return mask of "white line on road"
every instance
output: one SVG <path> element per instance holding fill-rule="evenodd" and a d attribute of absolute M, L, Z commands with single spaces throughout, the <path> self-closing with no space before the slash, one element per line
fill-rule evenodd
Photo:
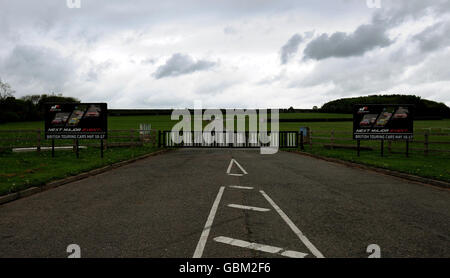
<path fill-rule="evenodd" d="M 257 207 L 247 206 L 235 204 L 228 204 L 228 208 L 229 207 L 240 209 L 249 210 L 255 211 L 264 212 L 270 211 L 270 209 Z"/>
<path fill-rule="evenodd" d="M 215 238 L 214 237 L 214 241 L 234 246 L 260 251 L 273 254 L 277 254 L 288 257 L 295 258 L 303 258 L 309 254 L 295 251 L 285 250 L 283 248 L 266 245 L 244 241 L 227 237 L 220 236 Z"/>
<path fill-rule="evenodd" d="M 193 258 L 201 258 L 208 238 L 217 210 L 219 204 L 225 188 L 224 186 L 220 187 L 220 188 L 216 198 L 211 209 L 210 213 L 206 222 L 202 233 L 193 256 Z"/>
<path fill-rule="evenodd" d="M 236 176 L 241 176 L 246 175 L 248 174 L 244 168 L 234 159 L 231 159 L 230 163 L 227 169 L 227 172 L 225 172 L 229 175 Z M 233 163 L 237 163 L 236 164 L 240 169 L 243 173 L 244 174 L 235 174 L 231 173 L 230 174 Z"/>
<path fill-rule="evenodd" d="M 229 174 L 230 174 L 230 173 L 234 159 L 231 159 L 229 166 L 228 165 L 227 172 L 225 173 Z"/>
<path fill-rule="evenodd" d="M 248 174 L 244 168 L 234 159 L 233 158 L 234 161 L 244 174 Z"/>
<path fill-rule="evenodd" d="M 238 189 L 253 190 L 255 188 L 253 187 L 239 186 L 231 185 L 227 187 L 231 188 Z"/>
<path fill-rule="evenodd" d="M 317 258 L 324 258 L 324 257 L 321 252 L 317 249 L 299 229 L 289 218 L 275 203 L 265 192 L 261 190 L 260 192 L 264 197 L 272 206 L 293 231 L 305 245 Z"/>

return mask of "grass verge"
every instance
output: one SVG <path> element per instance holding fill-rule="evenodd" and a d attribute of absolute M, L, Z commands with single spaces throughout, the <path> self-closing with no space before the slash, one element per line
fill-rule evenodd
<path fill-rule="evenodd" d="M 339 159 L 351 162 L 400 172 L 437 180 L 448 182 L 450 182 L 450 166 L 449 168 L 450 155 L 442 153 L 434 153 L 424 156 L 422 152 L 410 152 L 410 156 L 408 157 L 403 153 L 398 153 L 392 154 L 385 150 L 384 157 L 381 157 L 379 150 L 375 151 L 361 151 L 359 158 L 355 150 L 339 149 L 326 149 L 320 145 L 314 146 L 305 146 L 305 151 L 312 154 Z"/>
<path fill-rule="evenodd" d="M 51 158 L 51 152 L 46 151 L 40 153 L 36 152 L 22 153 L 6 153 L 0 154 L 0 158 L 2 165 L 0 169 L 0 196 L 19 191 L 34 186 L 41 186 L 51 181 L 61 179 L 69 176 L 73 176 L 91 170 L 134 158 L 140 156 L 157 151 L 158 148 L 146 146 L 141 147 L 127 148 L 110 148 L 104 151 L 104 159 L 100 158 L 100 152 L 99 148 L 80 149 L 80 158 L 77 159 L 75 153 L 71 151 L 56 151 L 55 158 Z"/>

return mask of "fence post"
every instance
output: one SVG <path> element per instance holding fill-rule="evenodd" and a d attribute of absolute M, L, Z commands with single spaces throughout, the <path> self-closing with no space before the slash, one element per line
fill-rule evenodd
<path fill-rule="evenodd" d="M 312 140 L 312 130 L 309 130 L 309 143 L 311 147 L 313 145 Z"/>
<path fill-rule="evenodd" d="M 360 157 L 360 144 L 361 142 L 358 138 L 357 143 L 357 156 Z"/>
<path fill-rule="evenodd" d="M 406 142 L 406 157 L 409 157 L 409 139 L 407 139 Z"/>
<path fill-rule="evenodd" d="M 332 129 L 331 134 L 331 139 L 330 137 L 331 141 L 331 148 L 333 151 L 334 147 L 334 137 L 335 131 L 336 130 Z"/>
<path fill-rule="evenodd" d="M 134 131 L 132 128 L 130 131 L 130 141 L 132 148 L 134 145 Z"/>
<path fill-rule="evenodd" d="M 424 148 L 425 146 L 424 152 L 425 156 L 427 156 L 429 152 L 429 131 L 426 131 L 425 133 L 425 137 L 424 146 L 425 144 Z"/>
<path fill-rule="evenodd" d="M 41 129 L 38 129 L 37 132 L 37 152 L 40 152 L 41 150 Z"/>
<path fill-rule="evenodd" d="M 392 142 L 390 139 L 388 142 L 388 150 L 391 155 L 392 152 Z"/>
<path fill-rule="evenodd" d="M 303 131 L 301 131 L 300 136 L 300 146 L 302 151 L 303 151 L 305 150 L 304 145 L 304 135 Z"/>
<path fill-rule="evenodd" d="M 161 141 L 161 130 L 158 130 L 158 148 L 161 148 L 162 143 L 161 145 L 162 142 Z"/>

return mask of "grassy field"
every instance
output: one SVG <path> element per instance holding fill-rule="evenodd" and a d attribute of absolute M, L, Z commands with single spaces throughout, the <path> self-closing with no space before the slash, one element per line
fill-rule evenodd
<path fill-rule="evenodd" d="M 300 127 L 307 126 L 311 128 L 314 137 L 322 137 L 322 139 L 313 139 L 314 146 L 307 146 L 307 151 L 316 154 L 394 170 L 450 182 L 450 152 L 432 152 L 426 157 L 423 151 L 412 150 L 410 159 L 404 156 L 405 142 L 392 142 L 392 153 L 388 152 L 386 143 L 385 157 L 380 157 L 380 141 L 363 141 L 362 146 L 374 147 L 374 151 L 363 151 L 360 157 L 356 157 L 356 151 L 343 149 L 326 149 L 320 144 L 329 144 L 331 131 L 335 131 L 335 144 L 356 145 L 352 138 L 352 122 L 281 122 L 280 131 L 298 131 Z M 20 190 L 32 186 L 38 186 L 50 181 L 79 173 L 144 154 L 155 151 L 156 147 L 147 144 L 141 147 L 108 148 L 103 159 L 99 159 L 99 148 L 91 147 L 87 150 L 81 150 L 80 159 L 76 159 L 73 151 L 57 151 L 56 158 L 52 159 L 49 152 L 12 153 L 8 152 L 0 154 L 0 195 Z M 9 133 L 3 133 L 2 131 L 16 129 L 22 130 L 37 129 L 44 129 L 43 122 L 24 122 L 20 123 L 0 124 L 0 146 L 36 146 L 36 132 L 27 134 Z M 160 130 L 170 130 L 177 121 L 171 121 L 169 116 L 117 116 L 108 118 L 108 129 L 138 129 L 140 123 L 151 123 L 153 129 Z M 415 121 L 415 140 L 423 140 L 425 130 L 431 128 L 430 141 L 450 142 L 450 136 L 432 135 L 437 132 L 450 133 L 450 119 L 437 121 Z M 280 118 L 310 119 L 321 115 L 327 118 L 344 118 L 352 115 L 307 113 L 280 114 Z M 429 149 L 450 150 L 450 144 L 431 144 Z M 12 142 L 4 139 L 18 137 L 29 138 L 29 141 Z M 423 148 L 424 144 L 420 142 L 411 142 L 411 148 Z M 72 140 L 57 140 L 57 144 L 72 144 Z M 42 146 L 50 145 L 50 140 L 42 140 Z M 109 142 L 116 140 L 129 141 L 129 137 L 122 139 L 108 139 Z M 127 131 L 122 134 L 126 137 L 131 133 Z M 89 141 L 80 141 L 81 146 Z M 134 139 L 138 140 L 137 132 Z"/>
<path fill-rule="evenodd" d="M 172 121 L 169 115 L 160 115 L 156 116 L 112 116 L 108 117 L 108 129 L 138 129 L 140 123 L 151 123 L 153 129 L 169 130 L 178 121 Z M 280 118 L 285 119 L 307 119 L 330 118 L 352 118 L 352 114 L 341 114 L 319 113 L 286 113 L 280 114 Z M 27 129 L 44 129 L 44 121 L 36 121 L 34 122 L 21 122 L 0 124 L 0 130 L 9 130 L 16 129 L 14 130 Z"/>
<path fill-rule="evenodd" d="M 450 182 L 450 135 L 441 135 L 444 134 L 450 134 L 450 119 L 445 120 L 427 121 L 415 121 L 415 132 L 414 139 L 410 144 L 410 156 L 406 158 L 406 143 L 403 141 L 395 141 L 391 142 L 391 153 L 389 150 L 389 143 L 385 141 L 384 148 L 384 156 L 381 157 L 381 141 L 361 141 L 361 146 L 370 147 L 374 149 L 371 151 L 362 151 L 359 158 L 355 149 L 334 149 L 324 148 L 322 144 L 331 144 L 331 131 L 334 130 L 334 143 L 341 145 L 356 146 L 356 141 L 352 140 L 352 122 L 339 122 L 331 123 L 327 122 L 315 123 L 305 123 L 305 125 L 310 127 L 313 132 L 313 146 L 306 145 L 306 151 L 311 153 L 320 155 L 387 169 L 439 180 Z M 429 149 L 438 151 L 430 151 L 426 156 L 424 151 L 419 149 L 425 149 L 425 131 L 430 132 L 429 139 L 430 144 Z M 299 127 L 298 123 L 287 123 L 281 128 L 287 130 L 294 130 Z M 447 144 L 435 144 L 432 142 L 444 142 Z"/>
<path fill-rule="evenodd" d="M 51 181 L 74 175 L 135 157 L 156 151 L 156 148 L 142 146 L 144 147 L 122 148 L 110 148 L 105 151 L 104 158 L 100 158 L 100 150 L 97 148 L 92 148 L 88 150 L 80 150 L 80 157 L 78 160 L 72 151 L 56 151 L 55 158 L 51 158 L 51 152 L 45 152 L 11 153 L 0 155 L 1 162 L 0 179 L 0 195 L 14 192 L 34 186 L 40 186 Z"/>
<path fill-rule="evenodd" d="M 305 151 L 310 153 L 319 155 L 367 165 L 401 172 L 448 182 L 450 182 L 450 154 L 438 153 L 431 154 L 425 157 L 423 152 L 411 151 L 409 157 L 407 158 L 404 152 L 392 153 L 388 153 L 386 149 L 383 157 L 381 157 L 379 150 L 375 151 L 361 151 L 359 158 L 355 150 L 337 149 L 326 149 L 321 146 L 312 146 L 306 146 Z"/>

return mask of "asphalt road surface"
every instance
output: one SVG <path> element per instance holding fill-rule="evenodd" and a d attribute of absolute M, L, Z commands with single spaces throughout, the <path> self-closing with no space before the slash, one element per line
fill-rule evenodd
<path fill-rule="evenodd" d="M 450 257 L 450 191 L 407 181 L 401 179 L 286 152 L 262 156 L 257 150 L 217 149 L 192 150 L 182 149 L 146 159 L 114 170 L 0 206 L 0 257 L 68 257 L 67 246 L 75 243 L 81 248 L 81 257 L 204 257 L 248 258 L 283 257 L 304 258 L 327 257 L 367 257 L 377 254 L 378 246 L 381 257 Z M 375 249 L 367 253 L 367 246 L 376 244 Z"/>

